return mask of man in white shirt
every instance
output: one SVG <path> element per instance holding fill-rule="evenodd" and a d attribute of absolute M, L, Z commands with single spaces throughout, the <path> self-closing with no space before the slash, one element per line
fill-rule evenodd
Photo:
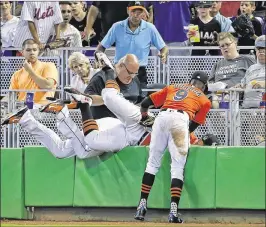
<path fill-rule="evenodd" d="M 13 43 L 13 47 L 21 47 L 24 40 L 29 39 L 34 39 L 42 50 L 49 39 L 50 33 L 51 35 L 53 28 L 55 31 L 56 39 L 60 39 L 59 24 L 63 21 L 62 16 L 60 11 L 59 2 L 48 2 L 44 1 L 42 2 L 33 1 L 29 2 L 24 2 L 22 9 L 20 20 L 18 25 Z"/>

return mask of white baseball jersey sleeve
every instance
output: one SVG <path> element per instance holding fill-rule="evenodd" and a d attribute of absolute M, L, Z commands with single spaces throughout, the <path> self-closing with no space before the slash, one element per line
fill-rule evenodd
<path fill-rule="evenodd" d="M 13 43 L 13 47 L 21 47 L 24 40 L 33 38 L 29 29 L 28 23 L 29 21 L 34 22 L 36 29 L 38 35 L 41 43 L 47 43 L 50 35 L 54 29 L 54 24 L 59 24 L 63 21 L 60 9 L 58 2 L 47 2 L 24 2 L 22 9 L 20 20 L 17 28 L 15 37 Z"/>

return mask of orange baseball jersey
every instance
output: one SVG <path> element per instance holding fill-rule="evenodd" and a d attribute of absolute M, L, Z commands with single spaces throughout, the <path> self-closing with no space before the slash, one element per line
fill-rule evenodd
<path fill-rule="evenodd" d="M 150 97 L 154 104 L 156 108 L 162 106 L 162 109 L 168 109 L 166 108 L 181 110 L 185 111 L 189 116 L 190 119 L 199 124 L 204 124 L 205 122 L 206 116 L 209 111 L 211 107 L 211 103 L 201 90 L 195 87 L 190 84 L 177 84 L 168 86 L 161 90 L 150 95 Z"/>

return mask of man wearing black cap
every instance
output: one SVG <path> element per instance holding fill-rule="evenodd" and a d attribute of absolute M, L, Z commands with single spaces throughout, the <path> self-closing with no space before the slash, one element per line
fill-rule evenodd
<path fill-rule="evenodd" d="M 146 88 L 147 84 L 147 76 L 146 67 L 148 63 L 148 58 L 150 51 L 151 45 L 155 46 L 160 52 L 158 56 L 161 58 L 162 63 L 165 63 L 167 58 L 168 50 L 166 45 L 158 31 L 154 25 L 146 21 L 142 20 L 143 14 L 147 13 L 145 8 L 142 2 L 137 1 L 135 2 L 130 2 L 128 8 L 128 12 L 129 16 L 126 20 L 120 21 L 114 24 L 113 25 L 104 38 L 98 46 L 96 51 L 104 52 L 106 48 L 111 47 L 115 42 L 116 49 L 114 61 L 115 64 L 123 57 L 127 54 L 132 54 L 136 55 L 139 60 L 140 65 L 138 73 L 138 78 L 140 81 L 142 88 Z"/>
<path fill-rule="evenodd" d="M 142 121 L 145 122 L 148 117 L 147 113 L 150 106 L 161 107 L 161 111 L 156 118 L 152 130 L 149 157 L 145 172 L 142 180 L 141 195 L 140 200 L 135 217 L 138 220 L 143 220 L 147 210 L 147 200 L 155 178 L 156 173 L 158 172 L 165 149 L 168 147 L 171 158 L 171 207 L 168 219 L 170 223 L 182 223 L 183 221 L 177 215 L 179 202 L 183 185 L 183 174 L 189 147 L 189 133 L 193 132 L 200 124 L 204 124 L 206 116 L 209 111 L 211 106 L 210 102 L 204 93 L 208 89 L 207 85 L 208 77 L 206 73 L 201 71 L 196 71 L 192 76 L 189 84 L 182 84 L 170 85 L 159 91 L 152 94 L 143 100 L 141 104 Z"/>

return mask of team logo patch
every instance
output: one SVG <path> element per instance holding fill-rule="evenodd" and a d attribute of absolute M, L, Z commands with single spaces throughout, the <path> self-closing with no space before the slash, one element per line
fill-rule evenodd
<path fill-rule="evenodd" d="M 176 101 L 180 101 L 185 99 L 188 95 L 188 91 L 180 89 L 180 90 L 177 91 L 173 99 Z"/>

